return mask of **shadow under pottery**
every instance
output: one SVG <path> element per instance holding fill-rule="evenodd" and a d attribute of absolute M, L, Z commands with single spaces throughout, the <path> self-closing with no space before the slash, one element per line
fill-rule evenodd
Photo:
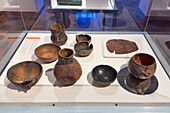
<path fill-rule="evenodd" d="M 92 70 L 91 72 L 89 72 L 87 76 L 87 80 L 89 83 L 90 84 L 95 87 L 101 88 L 109 86 L 110 85 L 101 85 L 97 83 L 93 80 L 92 74 Z"/>
<path fill-rule="evenodd" d="M 54 86 L 62 87 L 62 86 L 56 79 L 54 75 L 54 68 L 49 68 L 51 69 L 46 70 L 45 74 L 48 78 L 49 82 Z"/>
<path fill-rule="evenodd" d="M 135 93 L 130 90 L 129 89 L 126 84 L 125 82 L 126 80 L 126 75 L 129 73 L 128 68 L 129 67 L 126 67 L 122 69 L 118 72 L 117 78 L 118 82 L 122 88 L 123 88 L 129 92 L 132 92 L 130 93 L 141 95 L 137 93 Z M 151 79 L 151 83 L 149 87 L 145 92 L 144 95 L 146 95 L 154 93 L 157 89 L 159 85 L 158 82 L 157 78 L 156 78 L 154 74 L 150 79 Z"/>
<path fill-rule="evenodd" d="M 45 74 L 48 78 L 49 81 L 54 87 L 59 86 L 57 87 L 62 87 L 73 86 L 71 85 L 64 85 L 60 84 L 56 78 L 55 79 L 54 72 L 54 68 L 49 68 L 51 69 L 46 70 Z"/>

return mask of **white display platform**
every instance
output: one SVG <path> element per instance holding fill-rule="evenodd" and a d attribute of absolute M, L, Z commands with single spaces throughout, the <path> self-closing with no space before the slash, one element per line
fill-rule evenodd
<path fill-rule="evenodd" d="M 94 83 L 90 73 L 93 68 L 98 65 L 103 64 L 109 65 L 116 69 L 120 73 L 123 69 L 127 68 L 127 64 L 130 58 L 126 57 L 120 58 L 107 58 L 103 57 L 103 44 L 102 40 L 107 37 L 114 38 L 125 36 L 130 38 L 130 36 L 138 38 L 144 36 L 141 34 L 116 34 L 118 35 L 110 34 L 89 34 L 92 38 L 92 42 L 94 49 L 92 53 L 87 57 L 74 57 L 78 60 L 82 67 L 83 72 L 81 77 L 75 84 L 71 86 L 65 87 L 58 86 L 53 74 L 53 68 L 57 61 L 50 63 L 43 63 L 36 57 L 34 53 L 34 49 L 38 46 L 42 44 L 51 42 L 50 39 L 50 33 L 28 33 L 24 40 L 15 54 L 2 74 L 0 78 L 0 105 L 44 105 L 54 105 L 52 104 L 59 105 L 116 105 L 114 104 L 121 105 L 160 105 L 165 104 L 170 105 L 170 91 L 168 91 L 170 84 L 169 79 L 164 70 L 157 59 L 145 38 L 142 43 L 147 49 L 144 50 L 144 52 L 152 55 L 155 57 L 157 64 L 157 69 L 155 74 L 154 74 L 157 79 L 159 83 L 158 89 L 154 93 L 146 95 L 138 95 L 130 92 L 126 90 L 120 85 L 117 80 L 109 86 L 105 87 L 100 87 L 95 84 Z M 43 70 L 43 74 L 38 83 L 29 90 L 25 90 L 15 86 L 6 78 L 6 74 L 8 69 L 13 65 L 20 62 L 30 60 L 36 61 L 42 64 Z M 63 48 L 73 48 L 75 43 L 76 43 L 75 38 L 76 34 L 67 34 L 68 40 L 66 44 L 60 47 Z M 38 37 L 34 39 L 29 39 L 31 38 Z"/>
<path fill-rule="evenodd" d="M 57 0 L 51 0 L 51 8 L 54 9 L 78 9 L 83 10 L 88 9 L 86 10 L 90 9 L 94 10 L 93 9 L 97 10 L 95 9 L 104 10 L 113 10 L 114 6 L 115 5 L 113 1 L 109 0 L 82 0 L 82 4 L 81 6 L 77 6 L 73 5 L 75 6 L 67 5 L 58 5 Z M 102 2 L 102 6 L 101 4 Z"/>

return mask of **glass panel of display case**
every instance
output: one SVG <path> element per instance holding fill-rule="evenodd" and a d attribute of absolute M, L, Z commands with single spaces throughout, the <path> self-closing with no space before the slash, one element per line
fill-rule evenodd
<path fill-rule="evenodd" d="M 159 112 L 168 112 L 170 107 L 160 107 L 162 106 L 170 106 L 170 92 L 167 90 L 170 84 L 169 82 L 170 70 L 170 41 L 169 37 L 170 27 L 170 0 L 83 0 L 0 0 L 0 85 L 1 96 L 0 103 L 0 111 L 7 112 L 21 112 L 25 111 L 30 112 L 54 112 L 58 111 L 63 112 L 107 112 L 127 112 L 131 113 L 136 112 L 146 113 Z M 61 46 L 60 49 L 65 48 L 73 49 L 76 54 L 72 54 L 82 67 L 82 74 L 75 84 L 71 86 L 63 86 L 54 76 L 55 65 L 59 60 L 49 63 L 41 61 L 35 54 L 34 51 L 39 45 L 47 43 L 51 44 L 51 39 L 50 27 L 54 24 L 59 24 L 64 25 L 68 39 L 65 45 Z M 146 53 L 155 58 L 156 64 L 156 70 L 152 77 L 143 80 L 139 79 L 133 75 L 129 68 L 129 60 L 137 53 Z M 115 81 L 104 86 L 94 78 L 93 68 L 99 65 L 105 67 L 110 66 L 117 71 L 117 73 Z M 87 34 L 91 36 L 92 40 L 87 48 L 93 51 L 85 57 L 79 56 L 77 50 L 73 47 L 77 43 L 75 37 L 79 34 Z M 32 72 L 37 72 L 32 67 L 31 61 L 34 63 L 38 63 L 42 66 L 43 70 L 38 71 L 38 77 L 34 75 L 32 76 Z M 21 76 L 17 78 L 17 82 L 23 84 L 19 86 L 27 86 L 28 90 L 16 85 L 14 73 L 21 69 Z M 8 71 L 13 65 L 15 70 L 12 75 L 13 84 L 9 79 L 8 75 L 12 72 Z M 27 61 L 28 65 L 15 68 L 16 64 L 22 61 Z M 1 107 L 4 106 L 42 106 L 41 105 L 46 107 Z M 134 51 L 127 53 L 126 44 L 130 49 L 135 47 Z M 77 48 L 82 50 L 82 42 Z M 98 70 L 99 74 L 103 74 L 104 70 Z M 108 76 L 106 74 L 103 78 L 106 82 Z M 114 106 L 131 106 L 131 107 L 112 107 Z M 132 106 L 145 105 L 141 107 L 133 107 Z M 84 47 L 89 44 L 83 42 Z M 62 81 L 67 81 L 69 77 L 67 77 Z M 155 106 L 160 106 L 158 107 L 150 107 L 150 105 Z M 59 106 L 57 107 L 47 107 L 48 106 Z M 49 54 L 55 56 L 53 52 Z M 118 48 L 114 46 L 112 45 L 118 45 Z M 44 56 L 49 57 L 48 55 L 45 54 Z M 136 58 L 140 59 L 140 55 Z M 146 64 L 151 62 L 147 61 Z"/>
<path fill-rule="evenodd" d="M 160 33 L 154 34 L 156 33 L 151 33 L 150 36 L 158 49 L 159 49 L 160 53 L 160 55 L 162 55 L 165 60 L 165 63 L 162 59 L 161 61 L 163 61 L 162 64 L 163 66 L 164 64 L 164 66 L 167 71 L 169 76 L 170 76 L 170 70 L 169 72 L 170 68 L 170 51 L 169 44 L 170 40 L 169 35 L 168 33 Z"/>

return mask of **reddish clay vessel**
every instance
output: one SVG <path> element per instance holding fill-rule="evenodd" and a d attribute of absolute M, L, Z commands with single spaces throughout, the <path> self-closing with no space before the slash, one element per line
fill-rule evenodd
<path fill-rule="evenodd" d="M 58 61 L 54 68 L 54 75 L 56 79 L 57 79 L 59 83 L 65 86 L 65 85 L 67 86 L 68 85 L 72 85 L 76 83 L 76 82 L 80 77 L 82 73 L 82 69 L 80 65 L 76 59 L 74 58 L 73 57 L 73 51 L 72 49 L 64 48 L 65 49 L 61 49 L 59 52 L 58 59 Z"/>
<path fill-rule="evenodd" d="M 154 74 L 156 70 L 156 62 L 153 56 L 150 55 L 145 53 L 138 53 L 134 55 L 130 60 L 128 64 L 128 69 L 131 74 L 137 78 L 143 79 L 147 79 L 154 75 Z"/>

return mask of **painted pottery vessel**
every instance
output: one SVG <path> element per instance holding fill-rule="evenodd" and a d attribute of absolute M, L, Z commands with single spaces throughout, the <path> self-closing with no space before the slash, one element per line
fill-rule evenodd
<path fill-rule="evenodd" d="M 56 24 L 55 24 L 50 27 L 52 35 L 51 34 L 51 39 L 53 43 L 57 44 L 59 46 L 64 45 L 66 43 L 67 39 L 67 35 L 65 33 L 65 29 L 64 25 Z"/>
<path fill-rule="evenodd" d="M 156 70 L 156 62 L 153 56 L 150 55 L 145 53 L 138 53 L 134 55 L 130 60 L 128 64 L 128 69 L 131 74 L 137 78 L 143 79 L 147 79 L 154 75 L 154 74 Z"/>
<path fill-rule="evenodd" d="M 7 77 L 14 85 L 19 86 L 23 88 L 29 89 L 38 82 L 40 78 L 42 75 L 42 70 L 43 70 L 41 65 L 38 63 L 34 61 L 27 61 L 23 62 L 16 64 L 9 69 L 7 73 Z"/>
<path fill-rule="evenodd" d="M 80 77 L 82 73 L 82 69 L 78 61 L 74 58 L 73 57 L 73 51 L 72 49 L 64 48 L 65 49 L 61 49 L 59 52 L 58 59 L 58 61 L 54 68 L 54 75 L 55 77 L 61 85 L 67 86 L 68 85 L 72 85 L 76 83 L 76 82 Z"/>

